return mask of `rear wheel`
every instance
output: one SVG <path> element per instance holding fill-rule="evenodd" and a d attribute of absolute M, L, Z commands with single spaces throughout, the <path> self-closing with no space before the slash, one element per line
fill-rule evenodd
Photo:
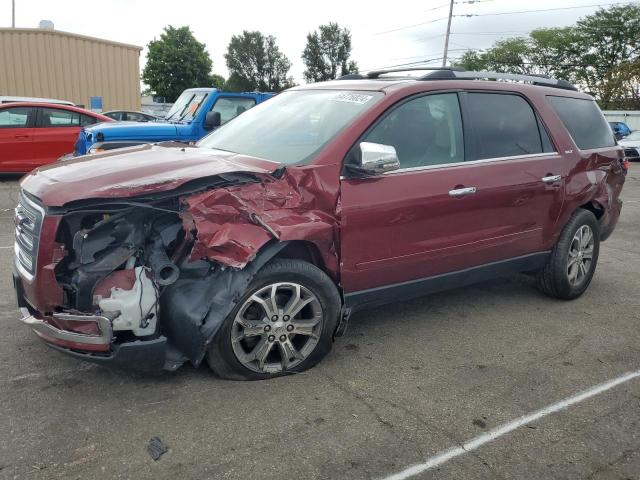
<path fill-rule="evenodd" d="M 208 351 L 207 360 L 213 371 L 222 378 L 249 380 L 262 379 L 305 370 L 316 364 L 331 350 L 332 336 L 339 315 L 340 299 L 336 287 L 328 276 L 314 265 L 299 260 L 276 259 L 259 271 L 238 304 L 227 318 Z"/>
<path fill-rule="evenodd" d="M 562 299 L 573 299 L 583 294 L 589 285 L 595 272 L 599 253 L 599 224 L 592 212 L 580 208 L 571 218 L 565 227 L 544 268 L 539 272 L 538 283 L 541 290 L 549 296 Z"/>

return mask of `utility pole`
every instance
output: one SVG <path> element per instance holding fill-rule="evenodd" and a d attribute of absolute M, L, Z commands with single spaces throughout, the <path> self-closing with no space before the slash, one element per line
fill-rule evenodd
<path fill-rule="evenodd" d="M 15 28 L 15 0 L 12 0 L 12 28 Z"/>
<path fill-rule="evenodd" d="M 451 25 L 453 13 L 454 4 L 454 0 L 450 0 L 450 6 L 447 26 L 445 40 L 443 59 L 442 63 L 442 67 L 446 67 L 448 54 L 449 41 Z"/>

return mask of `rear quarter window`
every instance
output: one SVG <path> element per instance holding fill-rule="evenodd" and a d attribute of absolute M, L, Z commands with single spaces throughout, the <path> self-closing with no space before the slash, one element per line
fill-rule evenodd
<path fill-rule="evenodd" d="M 591 100 L 567 97 L 549 96 L 547 98 L 552 107 L 558 115 L 570 134 L 579 149 L 584 150 L 612 147 L 616 144 L 614 136 L 612 131 L 595 101 Z"/>
<path fill-rule="evenodd" d="M 475 139 L 476 159 L 482 159 L 497 158 L 535 154 L 554 151 L 544 129 L 532 108 L 526 100 L 517 94 L 493 93 L 469 93 L 467 98 Z"/>

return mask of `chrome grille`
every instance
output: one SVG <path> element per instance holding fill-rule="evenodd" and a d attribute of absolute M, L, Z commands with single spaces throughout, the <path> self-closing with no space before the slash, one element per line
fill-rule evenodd
<path fill-rule="evenodd" d="M 631 158 L 636 158 L 640 157 L 640 150 L 638 149 L 628 147 L 624 149 L 624 153 L 626 157 Z"/>
<path fill-rule="evenodd" d="M 38 249 L 39 237 L 44 215 L 44 210 L 34 201 L 28 198 L 25 194 L 21 192 L 19 202 L 15 209 L 15 239 L 14 246 L 16 267 L 26 278 L 31 279 L 35 274 L 36 264 Z"/>

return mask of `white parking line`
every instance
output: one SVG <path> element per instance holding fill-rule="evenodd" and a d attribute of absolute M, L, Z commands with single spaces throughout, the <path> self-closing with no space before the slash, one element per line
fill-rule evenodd
<path fill-rule="evenodd" d="M 450 448 L 439 453 L 422 463 L 411 466 L 400 472 L 384 478 L 384 480 L 404 480 L 441 465 L 452 459 L 477 449 L 483 445 L 491 442 L 504 435 L 525 425 L 538 420 L 546 416 L 564 409 L 572 405 L 579 403 L 629 381 L 640 377 L 640 370 L 634 372 L 630 372 L 613 380 L 597 385 L 574 396 L 567 398 L 491 430 L 465 443 L 461 446 Z"/>
<path fill-rule="evenodd" d="M 12 245 L 10 246 L 0 246 L 0 249 L 11 249 L 15 247 Z"/>

